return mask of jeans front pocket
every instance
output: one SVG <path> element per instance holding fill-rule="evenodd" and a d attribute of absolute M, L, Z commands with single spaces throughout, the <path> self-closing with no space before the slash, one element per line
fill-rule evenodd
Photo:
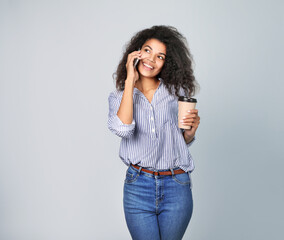
<path fill-rule="evenodd" d="M 138 171 L 134 170 L 131 166 L 129 166 L 126 172 L 125 179 L 125 181 L 124 182 L 128 184 L 133 183 L 137 180 L 138 176 L 139 176 Z"/>
<path fill-rule="evenodd" d="M 190 178 L 187 172 L 179 174 L 177 174 L 173 175 L 172 178 L 175 182 L 181 185 L 189 185 L 190 183 Z"/>

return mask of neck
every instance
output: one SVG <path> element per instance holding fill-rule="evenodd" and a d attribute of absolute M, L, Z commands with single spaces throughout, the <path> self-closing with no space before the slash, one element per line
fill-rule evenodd
<path fill-rule="evenodd" d="M 159 84 L 160 81 L 155 77 L 153 78 L 149 78 L 141 76 L 140 77 L 135 84 L 135 87 L 139 89 L 142 92 L 146 92 L 150 90 L 156 89 Z"/>

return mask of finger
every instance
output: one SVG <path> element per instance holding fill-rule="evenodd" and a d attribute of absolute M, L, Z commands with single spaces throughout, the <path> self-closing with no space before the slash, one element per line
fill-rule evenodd
<path fill-rule="evenodd" d="M 182 125 L 187 126 L 193 126 L 195 124 L 192 122 L 182 122 Z"/>
<path fill-rule="evenodd" d="M 132 55 L 128 55 L 127 62 L 131 62 L 134 58 L 141 58 L 141 55 L 139 54 L 134 54 Z"/>
<path fill-rule="evenodd" d="M 199 117 L 195 114 L 188 114 L 183 117 L 181 118 L 184 119 L 189 119 L 194 118 L 192 119 L 196 119 Z"/>
<path fill-rule="evenodd" d="M 131 55 L 128 57 L 133 57 L 138 58 L 136 57 L 141 57 L 143 55 L 140 53 L 136 53 Z"/>
<path fill-rule="evenodd" d="M 192 127 L 196 129 L 198 128 L 200 122 L 195 122 Z"/>
<path fill-rule="evenodd" d="M 126 65 L 129 65 L 127 64 L 132 63 L 133 64 L 135 58 L 138 58 L 140 61 L 141 57 L 142 56 L 132 55 L 134 56 L 130 56 L 127 61 Z"/>
<path fill-rule="evenodd" d="M 183 123 L 194 123 L 195 122 L 194 119 L 185 119 L 180 121 Z"/>
<path fill-rule="evenodd" d="M 193 127 L 193 123 L 182 123 L 183 126 L 188 126 Z"/>
<path fill-rule="evenodd" d="M 199 121 L 200 119 L 200 117 L 195 115 L 196 116 L 192 116 L 183 118 L 184 119 L 195 119 L 193 120 Z"/>
<path fill-rule="evenodd" d="M 191 109 L 186 112 L 193 113 L 198 113 L 198 109 Z"/>
<path fill-rule="evenodd" d="M 142 53 L 138 51 L 134 51 L 136 52 L 133 52 L 129 54 L 128 53 L 128 58 L 134 56 L 141 56 L 142 54 Z"/>
<path fill-rule="evenodd" d="M 138 51 L 135 51 L 129 54 L 128 55 L 127 60 L 130 60 L 133 56 L 136 57 L 143 55 L 142 54 L 142 53 Z"/>

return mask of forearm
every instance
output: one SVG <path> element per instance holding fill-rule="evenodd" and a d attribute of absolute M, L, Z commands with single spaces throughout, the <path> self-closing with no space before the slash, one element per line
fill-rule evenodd
<path fill-rule="evenodd" d="M 125 83 L 125 87 L 121 102 L 117 115 L 121 121 L 125 124 L 131 124 L 133 120 L 133 97 L 134 85 L 134 81 L 126 79 Z"/>

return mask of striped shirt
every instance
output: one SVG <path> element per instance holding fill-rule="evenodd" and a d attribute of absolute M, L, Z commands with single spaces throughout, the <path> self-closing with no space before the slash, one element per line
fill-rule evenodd
<path fill-rule="evenodd" d="M 151 104 L 142 92 L 135 87 L 133 91 L 133 120 L 131 124 L 124 124 L 117 115 L 118 110 L 122 99 L 123 91 L 116 91 L 111 92 L 108 98 L 109 103 L 108 128 L 115 134 L 121 138 L 119 153 L 120 158 L 127 166 L 131 163 L 154 170 L 161 170 L 178 167 L 187 172 L 192 172 L 194 169 L 194 163 L 188 147 L 195 141 L 195 137 L 190 143 L 186 144 L 183 134 L 183 130 L 178 127 L 178 98 L 170 94 L 163 83 L 163 80 L 159 77 L 160 83 L 153 96 Z"/>

